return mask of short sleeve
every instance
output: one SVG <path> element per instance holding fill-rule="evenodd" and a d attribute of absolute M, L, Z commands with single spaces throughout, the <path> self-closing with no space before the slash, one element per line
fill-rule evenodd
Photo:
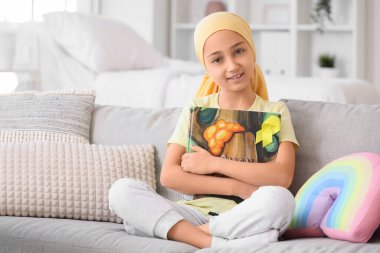
<path fill-rule="evenodd" d="M 167 145 L 170 144 L 175 143 L 180 145 L 186 148 L 188 139 L 189 128 L 190 124 L 190 109 L 192 105 L 192 103 L 188 103 L 188 105 L 184 106 L 181 113 L 174 131 L 167 143 Z"/>
<path fill-rule="evenodd" d="M 286 105 L 287 104 L 281 103 L 279 112 L 281 115 L 281 127 L 279 139 L 280 142 L 287 141 L 292 142 L 294 145 L 297 150 L 299 148 L 299 144 L 297 140 L 295 135 L 294 130 L 291 119 L 291 115 Z"/>

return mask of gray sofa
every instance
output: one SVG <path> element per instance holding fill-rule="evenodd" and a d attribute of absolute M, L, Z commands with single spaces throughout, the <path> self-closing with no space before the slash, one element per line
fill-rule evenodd
<path fill-rule="evenodd" d="M 182 243 L 151 238 L 145 238 L 128 235 L 123 229 L 123 225 L 114 223 L 58 219 L 19 217 L 2 217 L 0 219 L 0 253 L 51 253 L 130 253 L 181 252 L 225 252 L 224 250 L 198 249 Z M 357 152 L 368 151 L 380 153 L 380 105 L 346 105 L 327 103 L 290 100 L 286 102 L 291 113 L 296 135 L 302 147 L 297 154 L 296 171 L 294 181 L 290 189 L 295 194 L 302 184 L 316 171 L 332 160 L 341 156 Z M 93 114 L 91 132 L 91 142 L 97 144 L 138 144 L 153 143 L 156 148 L 156 173 L 158 178 L 165 151 L 165 143 L 172 131 L 180 112 L 180 108 L 166 109 L 149 109 L 107 106 L 96 106 Z M 237 249 L 232 252 L 380 252 L 380 235 L 375 235 L 367 244 L 353 243 L 326 238 L 285 240 L 266 245 L 259 245 L 255 248 L 247 249 Z M 180 198 L 180 194 L 163 188 L 158 182 L 158 192 L 169 199 L 176 200 Z"/>

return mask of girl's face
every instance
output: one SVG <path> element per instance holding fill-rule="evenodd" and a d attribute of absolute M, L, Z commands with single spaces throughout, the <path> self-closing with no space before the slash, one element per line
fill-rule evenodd
<path fill-rule="evenodd" d="M 229 30 L 223 30 L 213 33 L 207 40 L 204 46 L 204 56 L 205 66 L 209 74 L 220 87 L 223 90 L 236 92 L 241 91 L 251 90 L 251 81 L 253 77 L 254 63 L 253 53 L 249 45 L 243 37 L 237 33 Z"/>

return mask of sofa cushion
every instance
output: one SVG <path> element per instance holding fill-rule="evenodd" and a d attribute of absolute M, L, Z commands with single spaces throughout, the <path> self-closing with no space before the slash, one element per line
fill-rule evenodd
<path fill-rule="evenodd" d="M 153 144 L 156 152 L 155 156 L 156 178 L 159 179 L 163 160 L 166 152 L 166 144 L 173 132 L 182 108 L 168 108 L 160 109 L 140 108 L 100 105 L 96 105 L 92 116 L 91 133 L 91 143 L 97 144 L 118 145 L 140 144 L 149 143 Z M 175 191 L 162 187 L 157 179 L 157 192 L 163 196 L 173 201 L 182 199 L 182 195 Z"/>
<path fill-rule="evenodd" d="M 380 184 L 380 154 L 364 152 L 346 156 L 333 161 L 325 166 L 311 177 L 301 188 L 296 195 L 296 208 L 289 228 L 285 234 L 286 238 L 309 237 L 322 237 L 326 235 L 331 238 L 345 240 L 355 242 L 366 242 L 370 239 L 380 222 Z"/>
<path fill-rule="evenodd" d="M 0 216 L 0 252 L 13 253 L 18 253 L 22 252 L 29 253 L 118 253 L 175 253 L 179 252 L 186 253 L 194 252 L 205 253 L 218 253 L 222 252 L 235 253 L 247 252 L 252 253 L 292 252 L 296 253 L 301 252 L 319 252 L 352 253 L 362 252 L 369 253 L 378 253 L 380 246 L 380 239 L 373 238 L 367 243 L 354 243 L 326 238 L 298 239 L 283 241 L 267 244 L 259 244 L 250 248 L 224 249 L 215 249 L 209 248 L 200 250 L 187 244 L 162 239 L 132 236 L 126 233 L 123 225 L 114 223 L 63 219 L 18 217 Z"/>
<path fill-rule="evenodd" d="M 154 149 L 152 145 L 109 146 L 100 145 L 74 144 L 51 142 L 20 142 L 16 143 L 0 143 L 0 215 L 64 218 L 102 221 L 121 222 L 120 218 L 110 212 L 108 204 L 108 191 L 112 183 L 119 178 L 128 177 L 139 179 L 145 181 L 154 189 L 156 188 L 154 165 Z"/>
<path fill-rule="evenodd" d="M 10 217 L 0 216 L 0 252 L 5 253 L 82 253 L 164 253 L 193 252 L 197 250 L 196 248 L 186 244 L 174 241 L 143 237 L 139 237 L 127 234 L 122 224 L 103 222 L 77 220 L 45 218 L 17 217 Z"/>
<path fill-rule="evenodd" d="M 17 92 L 0 95 L 0 142 L 7 142 L 37 140 L 50 141 L 57 141 L 71 143 L 89 143 L 89 138 L 91 115 L 94 107 L 95 93 L 93 90 L 60 90 L 62 91 L 40 92 L 35 91 Z"/>
<path fill-rule="evenodd" d="M 297 152 L 296 157 L 296 162 L 294 179 L 290 189 L 295 196 L 301 186 L 317 171 L 325 165 L 336 159 L 350 154 L 362 152 L 372 152 L 380 154 L 380 131 L 376 131 L 380 128 L 380 105 L 356 105 L 318 102 L 294 100 L 282 100 L 287 105 L 291 115 L 296 137 L 300 144 L 300 148 Z"/>

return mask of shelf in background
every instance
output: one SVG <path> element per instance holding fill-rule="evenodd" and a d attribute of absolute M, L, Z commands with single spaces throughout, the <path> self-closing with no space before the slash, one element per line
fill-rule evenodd
<path fill-rule="evenodd" d="M 342 25 L 338 25 L 340 26 L 327 26 L 322 30 L 325 32 L 353 32 L 353 28 L 350 26 Z M 302 25 L 297 25 L 297 30 L 300 31 L 310 31 L 312 32 L 317 31 L 317 25 L 309 24 L 300 24 Z"/>
<path fill-rule="evenodd" d="M 254 31 L 288 31 L 290 30 L 290 26 L 288 25 L 280 25 L 262 24 L 260 25 L 250 24 L 251 29 Z M 195 29 L 197 24 L 195 23 L 175 23 L 177 24 L 173 24 L 175 29 L 178 30 L 193 30 Z"/>
<path fill-rule="evenodd" d="M 323 53 L 329 53 L 336 56 L 336 66 L 338 70 L 338 77 L 345 78 L 362 78 L 365 74 L 364 62 L 365 28 L 365 21 L 366 1 L 358 0 L 337 0 L 331 1 L 331 13 L 332 21 L 326 20 L 322 32 L 310 17 L 315 4 L 315 0 L 219 0 L 225 4 L 226 10 L 237 13 L 249 22 L 257 52 L 257 61 L 264 73 L 269 73 L 274 76 L 301 77 L 299 76 L 319 77 L 318 64 L 318 57 Z M 172 0 L 171 23 L 171 57 L 186 60 L 196 60 L 193 43 L 193 33 L 199 20 L 205 15 L 205 9 L 208 1 L 190 0 Z"/>
<path fill-rule="evenodd" d="M 260 25 L 250 24 L 251 29 L 254 31 L 290 31 L 290 26 L 288 25 L 274 25 L 266 24 Z"/>

